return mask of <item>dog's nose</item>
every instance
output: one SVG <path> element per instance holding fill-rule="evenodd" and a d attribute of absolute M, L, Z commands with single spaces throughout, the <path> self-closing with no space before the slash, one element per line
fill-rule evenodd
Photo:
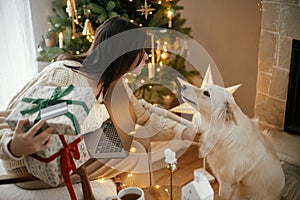
<path fill-rule="evenodd" d="M 186 84 L 185 86 L 184 84 L 181 88 L 182 90 L 186 90 L 187 88 Z"/>

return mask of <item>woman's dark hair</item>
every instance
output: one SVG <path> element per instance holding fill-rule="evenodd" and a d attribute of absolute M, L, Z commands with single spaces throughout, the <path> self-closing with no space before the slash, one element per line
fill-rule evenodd
<path fill-rule="evenodd" d="M 86 53 L 79 55 L 64 54 L 58 57 L 58 60 L 73 60 L 82 63 L 82 67 L 78 68 L 70 66 L 66 66 L 74 69 L 95 80 L 99 80 L 98 87 L 100 87 L 100 91 L 96 94 L 95 94 L 98 99 L 101 93 L 104 95 L 112 82 L 118 79 L 130 70 L 130 67 L 137 57 L 140 54 L 138 65 L 143 58 L 144 54 L 143 44 L 146 39 L 146 33 L 143 31 L 134 32 L 134 37 L 127 36 L 131 39 L 127 39 L 123 41 L 117 41 L 113 40 L 109 41 L 108 39 L 122 32 L 127 31 L 133 29 L 140 30 L 138 26 L 126 19 L 119 17 L 112 17 L 106 21 L 96 29 L 95 33 L 95 37 L 89 49 Z M 127 47 L 132 45 L 135 47 L 131 50 L 115 57 L 112 55 L 116 52 L 122 52 L 117 48 Z"/>

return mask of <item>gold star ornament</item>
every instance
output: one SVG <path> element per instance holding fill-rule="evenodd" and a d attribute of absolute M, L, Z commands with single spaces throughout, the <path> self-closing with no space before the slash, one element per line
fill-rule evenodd
<path fill-rule="evenodd" d="M 145 15 L 145 19 L 147 20 L 149 14 L 153 13 L 151 12 L 155 10 L 155 9 L 150 7 L 152 6 L 147 4 L 147 0 L 145 0 L 144 5 L 141 5 L 142 8 L 137 10 L 137 11 L 142 13 L 142 15 Z"/>

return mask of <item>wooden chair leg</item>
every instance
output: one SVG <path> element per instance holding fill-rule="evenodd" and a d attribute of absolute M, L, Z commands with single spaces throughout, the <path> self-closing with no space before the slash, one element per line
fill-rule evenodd
<path fill-rule="evenodd" d="M 21 174 L 10 174 L 0 175 L 0 185 L 5 184 L 10 184 L 21 183 L 31 181 L 39 180 L 39 179 L 28 173 L 23 173 Z"/>
<path fill-rule="evenodd" d="M 80 176 L 81 180 L 82 189 L 84 197 L 85 200 L 95 200 L 95 199 L 90 183 L 85 166 L 84 165 L 80 167 L 76 170 L 76 173 Z"/>

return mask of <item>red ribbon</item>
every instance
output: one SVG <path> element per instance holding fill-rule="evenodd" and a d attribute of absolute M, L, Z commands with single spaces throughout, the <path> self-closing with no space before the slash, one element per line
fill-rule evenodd
<path fill-rule="evenodd" d="M 66 185 L 71 198 L 71 200 L 75 200 L 77 199 L 70 179 L 70 173 L 71 169 L 74 173 L 76 170 L 76 166 L 74 161 L 73 158 L 77 160 L 80 159 L 80 154 L 78 150 L 78 144 L 83 138 L 83 136 L 78 137 L 77 139 L 72 142 L 73 143 L 67 144 L 67 143 L 64 136 L 63 135 L 59 135 L 61 141 L 64 147 L 59 151 L 47 158 L 44 158 L 39 156 L 35 154 L 29 155 L 32 157 L 42 162 L 47 163 L 51 162 L 59 156 L 62 156 L 60 157 L 61 167 L 61 173 L 64 180 L 65 184 Z"/>

